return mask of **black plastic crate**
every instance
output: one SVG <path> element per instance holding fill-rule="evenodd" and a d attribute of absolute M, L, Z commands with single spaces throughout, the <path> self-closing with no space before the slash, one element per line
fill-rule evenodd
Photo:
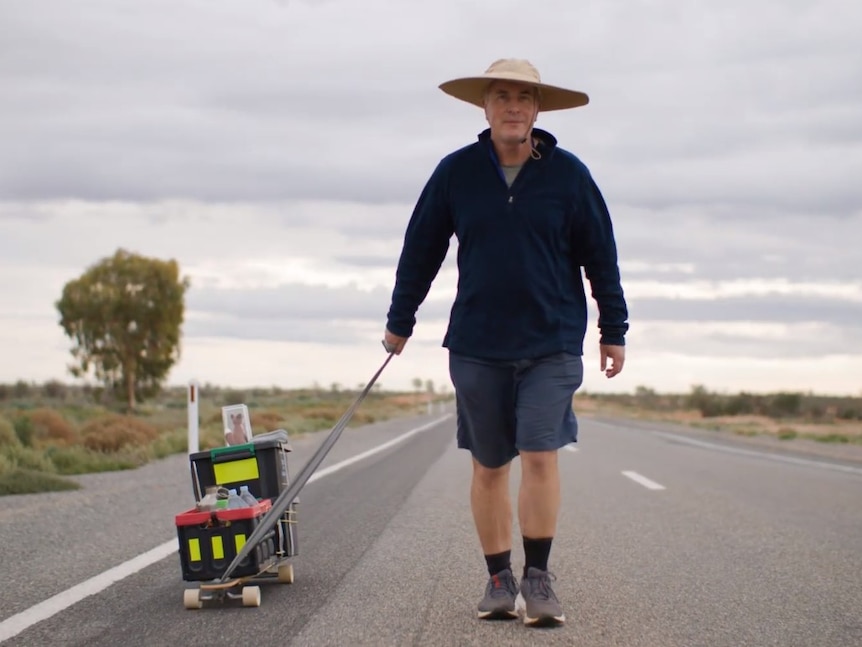
<path fill-rule="evenodd" d="M 207 487 L 216 485 L 239 491 L 242 485 L 247 485 L 252 495 L 259 499 L 277 499 L 279 495 L 290 483 L 288 455 L 291 451 L 289 443 L 276 439 L 267 439 L 261 441 L 232 446 L 220 447 L 190 454 L 190 462 L 195 499 L 200 501 Z M 298 495 L 275 526 L 279 558 L 298 555 L 297 506 L 299 500 Z"/>
<path fill-rule="evenodd" d="M 195 509 L 176 515 L 175 520 L 178 535 L 180 557 L 183 579 L 187 581 L 206 581 L 220 578 L 241 549 L 264 515 L 271 508 L 271 500 L 265 499 L 255 506 L 233 509 L 222 509 L 214 511 L 199 511 Z M 258 574 L 275 555 L 277 532 L 273 529 L 230 574 L 237 577 Z"/>
<path fill-rule="evenodd" d="M 290 450 L 289 444 L 276 440 L 268 440 L 261 442 L 252 442 L 240 445 L 220 447 L 191 454 L 190 459 L 196 500 L 200 501 L 208 486 L 216 485 L 239 491 L 242 485 L 247 485 L 251 493 L 258 499 L 275 499 L 290 483 L 287 457 Z"/>

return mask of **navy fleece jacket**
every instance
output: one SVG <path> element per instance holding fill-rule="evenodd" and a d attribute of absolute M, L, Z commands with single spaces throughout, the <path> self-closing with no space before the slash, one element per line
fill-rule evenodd
<path fill-rule="evenodd" d="M 571 153 L 558 147 L 554 136 L 536 128 L 532 134 L 543 142 L 537 148 L 542 158 L 528 160 L 509 189 L 491 144 L 489 129 L 479 134 L 478 141 L 443 157 L 421 193 L 406 230 L 387 320 L 387 329 L 398 336 L 411 337 L 416 321 L 416 314 L 444 260 L 453 234 L 458 238 L 458 285 L 443 346 L 455 353 L 483 358 L 508 360 L 535 358 L 562 351 L 582 355 L 587 322 L 587 303 L 581 271 L 583 267 L 599 311 L 600 343 L 623 346 L 628 314 L 619 274 L 616 248 L 611 221 L 604 199 L 585 165 Z"/>

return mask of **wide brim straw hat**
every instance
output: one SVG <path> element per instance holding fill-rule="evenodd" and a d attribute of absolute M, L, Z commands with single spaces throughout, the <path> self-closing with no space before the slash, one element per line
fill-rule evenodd
<path fill-rule="evenodd" d="M 483 108 L 486 89 L 494 81 L 506 81 L 524 83 L 539 89 L 539 111 L 548 111 L 568 109 L 586 105 L 589 101 L 588 95 L 583 92 L 543 83 L 537 69 L 528 60 L 508 58 L 494 61 L 482 75 L 457 78 L 442 83 L 439 87 L 442 91 L 456 98 Z"/>

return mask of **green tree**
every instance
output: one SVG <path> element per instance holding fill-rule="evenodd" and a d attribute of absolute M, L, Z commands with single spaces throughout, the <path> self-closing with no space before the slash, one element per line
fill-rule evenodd
<path fill-rule="evenodd" d="M 166 261 L 145 257 L 120 249 L 111 257 L 107 257 L 90 267 L 78 278 L 65 284 L 61 299 L 55 304 L 61 316 L 60 325 L 74 343 L 71 353 L 74 361 L 68 368 L 75 377 L 83 377 L 92 372 L 107 389 L 125 401 L 130 411 L 135 409 L 137 402 L 157 394 L 171 367 L 179 359 L 181 328 L 184 316 L 184 298 L 189 285 L 188 278 L 180 278 L 178 264 L 173 260 Z"/>

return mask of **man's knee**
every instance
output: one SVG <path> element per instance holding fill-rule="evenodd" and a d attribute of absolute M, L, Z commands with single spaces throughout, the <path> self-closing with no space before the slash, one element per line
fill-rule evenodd
<path fill-rule="evenodd" d="M 558 462 L 558 452 L 555 450 L 551 451 L 524 451 L 520 452 L 522 474 L 527 478 L 534 478 L 539 479 L 552 478 L 557 474 Z"/>
<path fill-rule="evenodd" d="M 510 469 L 510 462 L 498 467 L 486 467 L 474 458 L 473 461 L 473 476 L 474 482 L 483 487 L 490 488 L 498 486 L 502 483 L 507 483 Z"/>

